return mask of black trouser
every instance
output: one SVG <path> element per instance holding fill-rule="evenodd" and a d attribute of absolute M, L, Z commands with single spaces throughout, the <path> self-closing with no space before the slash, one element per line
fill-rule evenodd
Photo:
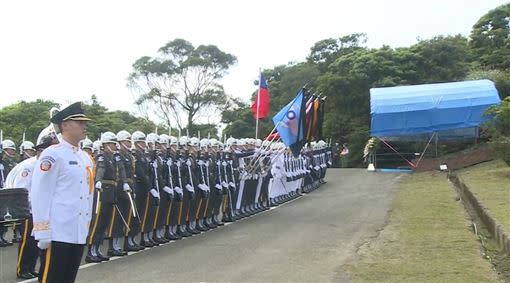
<path fill-rule="evenodd" d="M 134 237 L 140 233 L 143 219 L 147 195 L 147 191 L 142 189 L 141 190 L 141 185 L 137 184 L 135 187 L 134 201 L 136 206 L 137 214 L 136 220 L 132 215 L 130 221 L 129 219 L 130 227 L 129 236 Z"/>
<path fill-rule="evenodd" d="M 183 190 L 183 198 L 181 206 L 181 208 L 179 211 L 179 223 L 180 225 L 184 225 L 188 224 L 190 220 L 194 220 L 192 218 L 194 214 L 193 210 L 194 210 L 195 206 L 194 205 L 195 199 L 190 199 L 193 197 L 191 192 L 189 192 L 185 187 Z"/>
<path fill-rule="evenodd" d="M 144 208 L 142 213 L 141 220 L 142 218 L 141 228 L 141 232 L 144 233 L 148 233 L 153 231 L 154 227 L 155 220 L 156 214 L 156 210 L 159 206 L 159 201 L 157 198 L 153 197 L 151 193 L 146 193 L 145 196 L 145 201 L 143 205 Z"/>
<path fill-rule="evenodd" d="M 159 208 L 157 208 L 157 212 L 155 216 L 156 217 L 153 227 L 154 230 L 164 228 L 167 223 L 167 218 L 172 215 L 169 215 L 169 214 L 171 203 L 171 199 L 168 194 L 164 191 L 161 191 L 160 198 L 161 196 Z"/>
<path fill-rule="evenodd" d="M 118 238 L 123 237 L 128 229 L 126 228 L 126 224 L 128 225 L 129 218 L 132 213 L 130 213 L 131 207 L 130 202 L 128 197 L 128 193 L 123 191 L 122 188 L 118 188 L 117 208 L 114 207 L 114 212 L 115 216 L 114 216 L 113 226 L 112 230 L 111 237 Z"/>
<path fill-rule="evenodd" d="M 83 254 L 84 245 L 52 241 L 50 246 L 46 250 L 42 250 L 41 255 L 41 264 L 40 269 L 39 282 L 46 283 L 74 283 Z"/>
<path fill-rule="evenodd" d="M 29 218 L 24 220 L 21 225 L 20 230 L 22 237 L 19 244 L 18 251 L 18 257 L 17 264 L 16 273 L 18 277 L 23 273 L 35 271 L 36 262 L 39 255 L 39 249 L 37 246 L 37 242 L 31 234 L 33 227 L 33 221 L 31 215 Z"/>
<path fill-rule="evenodd" d="M 89 234 L 88 245 L 101 245 L 103 241 L 105 236 L 105 232 L 109 232 L 111 225 L 110 224 L 114 217 L 115 217 L 113 204 L 105 201 L 101 201 L 101 196 L 100 199 L 99 206 L 100 207 L 96 208 L 96 198 L 98 197 L 98 193 L 96 193 L 94 199 L 94 213 L 89 230 Z"/>

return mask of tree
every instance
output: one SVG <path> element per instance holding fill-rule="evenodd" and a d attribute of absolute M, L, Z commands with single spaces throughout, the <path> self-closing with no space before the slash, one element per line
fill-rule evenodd
<path fill-rule="evenodd" d="M 317 42 L 311 47 L 309 56 L 307 57 L 307 61 L 311 63 L 317 64 L 319 68 L 322 72 L 338 57 L 355 51 L 363 48 L 367 40 L 366 34 L 362 33 L 355 33 L 348 35 L 344 36 L 337 39 L 332 39 L 332 38 L 321 40 Z"/>
<path fill-rule="evenodd" d="M 510 166 L 510 96 L 504 99 L 500 105 L 494 106 L 488 109 L 487 114 L 494 117 L 487 123 L 491 136 L 490 144 L 493 149 L 496 153 L 496 155 L 503 159 Z"/>
<path fill-rule="evenodd" d="M 221 122 L 227 125 L 223 132 L 223 134 L 229 137 L 231 136 L 239 138 L 248 137 L 253 137 L 255 128 L 255 121 L 253 118 L 250 105 L 244 102 L 237 98 L 234 98 L 228 101 L 228 106 L 223 109 L 221 116 Z M 262 131 L 258 131 L 261 133 L 266 133 Z M 260 135 L 263 136 L 264 134 Z"/>
<path fill-rule="evenodd" d="M 417 76 L 419 83 L 433 83 L 457 81 L 464 79 L 468 72 L 471 60 L 471 56 L 467 38 L 460 35 L 454 36 L 437 36 L 429 40 L 422 40 L 410 47 L 410 51 L 416 56 L 415 61 Z"/>
<path fill-rule="evenodd" d="M 125 111 L 110 111 L 100 103 L 95 95 L 92 95 L 90 102 L 85 103 L 85 113 L 93 120 L 87 126 L 87 136 L 92 140 L 100 138 L 101 133 L 108 131 L 115 133 L 121 130 L 126 130 L 131 133 L 138 130 L 145 133 L 154 132 L 157 127 L 158 126 L 151 121 L 143 118 L 137 117 Z M 164 130 L 164 125 L 159 127 Z"/>
<path fill-rule="evenodd" d="M 49 110 L 53 107 L 59 106 L 57 103 L 47 100 L 38 99 L 38 100 L 31 102 L 22 101 L 5 107 L 0 110 L 0 129 L 3 130 L 3 138 L 13 140 L 18 147 L 22 140 L 24 131 L 26 134 L 26 140 L 33 142 L 35 144 L 38 136 L 41 130 L 49 125 Z"/>
<path fill-rule="evenodd" d="M 481 17 L 473 27 L 470 37 L 471 38 L 470 45 L 476 57 L 478 62 L 482 67 L 492 69 L 499 69 L 506 70 L 510 68 L 510 3 L 507 3 L 496 8 Z"/>
<path fill-rule="evenodd" d="M 176 121 L 178 128 L 183 129 L 185 125 L 191 132 L 196 130 L 194 126 L 197 117 L 201 114 L 210 114 L 226 102 L 226 95 L 222 86 L 218 81 L 225 75 L 229 67 L 237 61 L 236 57 L 222 51 L 215 45 L 201 45 L 195 48 L 190 42 L 182 39 L 175 39 L 159 49 L 157 57 L 144 56 L 138 59 L 133 65 L 133 70 L 128 79 L 128 85 L 139 93 L 136 103 L 143 106 L 149 106 L 164 123 L 167 127 L 174 126 L 172 120 Z M 184 115 L 186 124 L 181 120 Z"/>

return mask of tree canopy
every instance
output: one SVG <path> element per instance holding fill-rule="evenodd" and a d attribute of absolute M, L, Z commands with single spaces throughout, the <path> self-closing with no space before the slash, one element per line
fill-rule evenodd
<path fill-rule="evenodd" d="M 195 47 L 189 42 L 183 39 L 174 39 L 159 49 L 156 57 L 143 56 L 134 62 L 133 70 L 128 79 L 128 85 L 139 93 L 136 103 L 142 106 L 146 112 L 148 108 L 169 127 L 187 128 L 194 132 L 196 119 L 201 114 L 209 115 L 226 102 L 227 98 L 223 88 L 219 81 L 226 73 L 229 67 L 236 63 L 236 57 L 221 50 L 216 45 L 202 45 Z"/>

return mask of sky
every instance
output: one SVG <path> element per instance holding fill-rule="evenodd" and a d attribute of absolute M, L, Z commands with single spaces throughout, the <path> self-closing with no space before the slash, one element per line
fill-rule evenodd
<path fill-rule="evenodd" d="M 132 63 L 142 56 L 154 56 L 159 48 L 175 38 L 183 38 L 195 45 L 212 44 L 237 57 L 238 61 L 222 80 L 226 93 L 248 101 L 256 87 L 252 82 L 258 78 L 258 70 L 292 62 L 304 61 L 314 43 L 325 38 L 336 38 L 356 32 L 362 32 L 368 34 L 367 46 L 377 48 L 384 44 L 394 47 L 409 46 L 417 42 L 417 38 L 428 39 L 438 35 L 469 34 L 473 25 L 484 13 L 508 1 L 488 0 L 442 0 L 418 1 L 414 0 L 300 1 L 261 0 L 252 2 L 231 0 L 199 1 L 192 0 L 182 1 L 67 1 L 19 1 L 0 1 L 0 108 L 21 100 L 32 101 L 39 98 L 48 99 L 66 105 L 75 101 L 87 101 L 94 93 L 103 105 L 112 110 L 136 111 L 134 100 L 135 94 L 126 85 L 126 78 L 132 70 Z"/>

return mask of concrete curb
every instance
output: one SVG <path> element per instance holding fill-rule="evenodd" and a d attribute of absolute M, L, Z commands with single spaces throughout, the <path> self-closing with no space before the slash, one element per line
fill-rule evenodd
<path fill-rule="evenodd" d="M 497 244 L 502 250 L 508 254 L 510 254 L 510 235 L 505 229 L 503 225 L 496 219 L 490 215 L 490 212 L 483 204 L 471 191 L 468 186 L 464 184 L 460 177 L 453 173 L 448 173 L 448 179 L 456 186 L 460 193 L 461 197 L 464 201 L 468 201 L 473 208 L 479 218 L 483 223 L 494 238 Z"/>

